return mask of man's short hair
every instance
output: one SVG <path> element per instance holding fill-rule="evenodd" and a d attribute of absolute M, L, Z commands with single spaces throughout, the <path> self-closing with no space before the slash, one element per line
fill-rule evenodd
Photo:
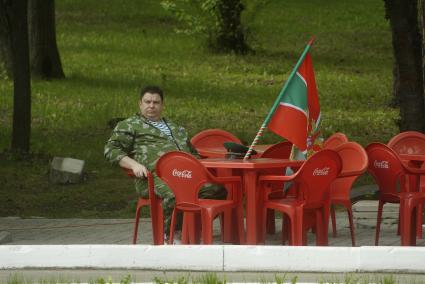
<path fill-rule="evenodd" d="M 157 86 L 153 85 L 149 85 L 142 88 L 142 89 L 140 93 L 140 101 L 143 98 L 144 94 L 148 93 L 155 94 L 159 94 L 160 97 L 162 102 L 164 101 L 163 96 L 163 92 L 161 88 Z"/>

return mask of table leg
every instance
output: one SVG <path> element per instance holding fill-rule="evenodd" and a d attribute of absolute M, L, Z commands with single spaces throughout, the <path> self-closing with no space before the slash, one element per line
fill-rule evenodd
<path fill-rule="evenodd" d="M 401 229 L 400 230 L 401 246 L 416 246 L 416 222 L 417 208 L 409 208 L 413 205 L 410 202 L 409 198 L 402 198 L 400 201 L 400 225 Z"/>
<path fill-rule="evenodd" d="M 232 229 L 233 219 L 232 221 L 233 212 L 229 213 L 225 213 L 223 218 L 224 226 L 223 238 L 223 242 L 228 243 L 232 243 L 235 241 L 236 237 L 233 233 L 233 227 Z M 232 170 L 230 169 L 222 168 L 218 168 L 217 170 L 216 168 L 217 174 L 217 176 L 231 176 L 232 174 Z M 228 194 L 227 199 L 232 199 L 233 186 L 229 184 L 230 185 L 225 185 L 228 190 Z"/>
<path fill-rule="evenodd" d="M 245 170 L 243 176 L 244 178 L 243 183 L 246 200 L 246 243 L 249 245 L 256 245 L 260 239 L 258 235 L 261 230 L 257 230 L 258 226 L 262 226 L 262 219 L 260 215 L 260 210 L 261 202 L 257 202 L 259 197 L 257 190 L 257 172 L 254 170 Z"/>
<path fill-rule="evenodd" d="M 416 238 L 421 239 L 422 239 L 422 233 L 423 235 L 422 228 L 422 219 L 423 209 L 420 205 L 417 209 L 416 224 Z M 409 175 L 408 177 L 409 181 L 410 191 L 415 192 L 420 192 L 420 183 L 421 175 Z"/>

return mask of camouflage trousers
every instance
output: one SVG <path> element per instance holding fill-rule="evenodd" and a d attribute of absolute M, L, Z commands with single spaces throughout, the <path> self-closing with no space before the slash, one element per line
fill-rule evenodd
<path fill-rule="evenodd" d="M 164 232 L 169 235 L 171 221 L 171 217 L 175 204 L 175 198 L 173 193 L 169 187 L 158 177 L 154 174 L 155 194 L 162 199 L 162 203 L 164 218 Z M 226 189 L 222 185 L 214 184 L 207 184 L 200 189 L 199 193 L 199 197 L 205 199 L 218 199 L 222 200 L 226 199 L 227 193 Z M 147 198 L 149 197 L 148 188 L 147 190 L 146 182 L 140 183 L 138 184 L 136 181 L 136 190 L 140 197 Z M 180 230 L 182 221 L 181 216 L 178 217 L 176 224 L 177 230 Z"/>

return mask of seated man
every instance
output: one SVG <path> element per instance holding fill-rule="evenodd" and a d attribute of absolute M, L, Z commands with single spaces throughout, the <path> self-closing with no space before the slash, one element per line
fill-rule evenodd
<path fill-rule="evenodd" d="M 141 197 L 148 198 L 148 189 L 146 176 L 148 171 L 154 170 L 157 161 L 159 157 L 167 152 L 177 150 L 191 153 L 196 156 L 198 156 L 196 152 L 190 144 L 186 130 L 182 127 L 165 119 L 161 115 L 164 105 L 164 99 L 163 92 L 158 86 L 146 86 L 140 93 L 139 105 L 140 113 L 118 123 L 114 129 L 111 136 L 105 146 L 104 154 L 107 160 L 114 164 L 118 164 L 122 167 L 131 169 L 136 177 L 135 182 L 136 190 Z M 169 188 L 154 174 L 155 192 L 163 201 L 164 219 L 164 231 L 166 234 L 166 240 L 169 233 L 171 217 L 175 202 L 174 196 Z M 214 185 L 201 188 L 200 197 L 204 198 L 225 199 L 226 195 L 226 190 L 220 186 Z"/>

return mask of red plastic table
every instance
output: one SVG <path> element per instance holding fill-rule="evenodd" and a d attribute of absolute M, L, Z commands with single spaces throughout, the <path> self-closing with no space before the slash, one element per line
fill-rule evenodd
<path fill-rule="evenodd" d="M 227 151 L 224 147 L 204 147 L 200 148 L 197 148 L 197 151 L 201 157 L 206 158 L 224 158 Z M 266 149 L 273 145 L 274 144 L 261 144 L 263 145 L 258 145 L 254 148 L 257 152 L 258 154 L 262 154 Z"/>
<path fill-rule="evenodd" d="M 404 167 L 409 173 L 410 175 L 415 176 L 413 179 L 410 179 L 410 186 L 409 191 L 420 191 L 419 184 L 420 186 L 419 179 L 420 175 L 425 175 L 425 167 L 424 169 L 423 164 L 425 161 L 425 155 L 417 154 L 399 154 L 400 160 L 401 160 Z"/>
<path fill-rule="evenodd" d="M 425 160 L 425 155 L 421 154 L 399 154 L 400 159 L 402 160 L 402 164 L 409 173 L 410 176 L 409 181 L 409 191 L 417 192 L 421 192 L 420 184 L 421 176 L 425 176 L 425 167 L 423 167 Z M 422 238 L 423 231 L 422 228 L 422 213 L 423 211 L 421 207 L 418 211 L 417 218 L 416 233 L 416 238 Z M 413 238 L 406 237 L 406 242 L 408 242 L 407 240 L 411 240 Z"/>
<path fill-rule="evenodd" d="M 257 188 L 257 177 L 263 171 L 269 169 L 276 169 L 290 167 L 300 167 L 304 161 L 294 161 L 286 159 L 259 158 L 246 160 L 238 159 L 230 160 L 222 158 L 210 158 L 200 160 L 203 165 L 208 168 L 212 168 L 220 170 L 227 170 L 228 174 L 240 174 L 242 178 L 243 186 L 246 202 L 246 244 L 254 245 L 265 241 L 261 239 L 261 230 L 257 230 L 258 228 L 262 228 L 261 207 L 261 196 Z M 225 174 L 226 171 L 218 171 L 218 174 Z"/>

